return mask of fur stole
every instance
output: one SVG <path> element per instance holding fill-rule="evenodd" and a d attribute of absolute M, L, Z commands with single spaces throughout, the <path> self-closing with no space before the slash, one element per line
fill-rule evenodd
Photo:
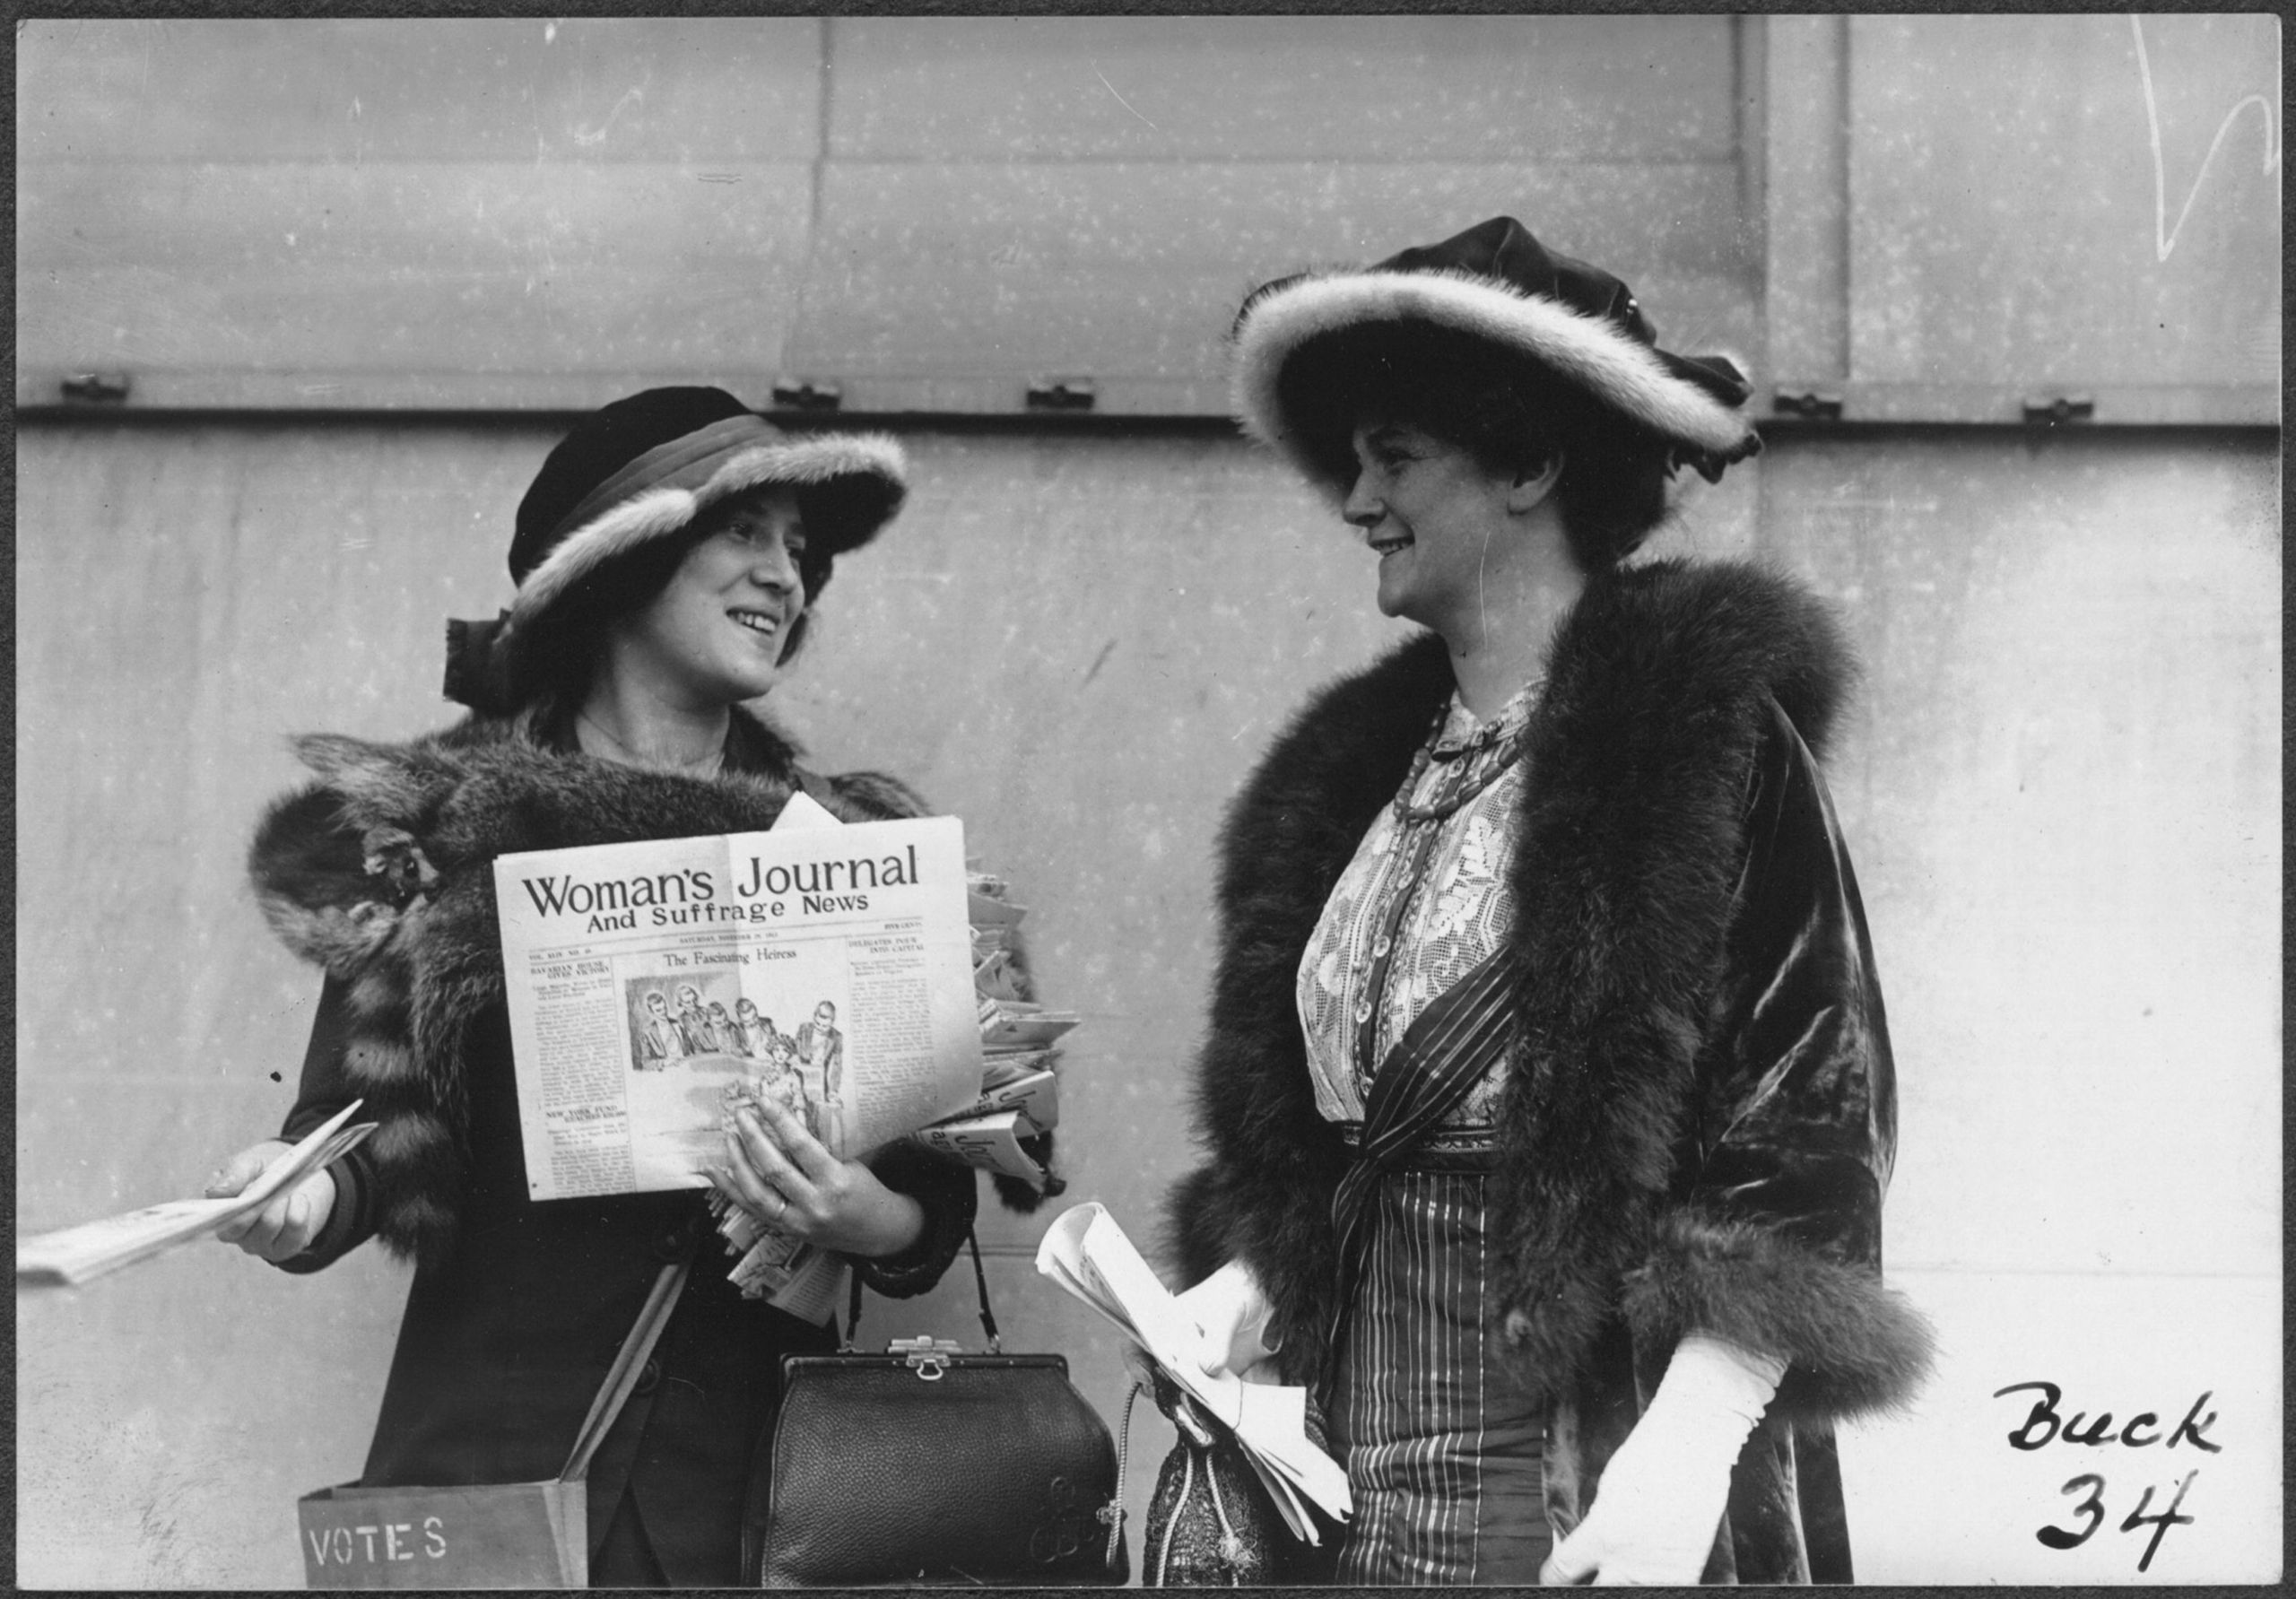
<path fill-rule="evenodd" d="M 1597 576 L 1558 630 L 1525 751 L 1528 771 L 1514 875 L 1516 1004 L 1526 1050 L 1501 1099 L 1493 1218 L 1503 1253 L 1500 1323 L 1526 1377 L 1552 1390 L 1587 1373 L 1598 1336 L 1622 1314 L 1654 1338 L 1685 1310 L 1826 1373 L 1812 1408 L 1832 1413 L 1888 1401 L 1919 1372 L 1926 1347 L 1918 1319 L 1883 1290 L 1870 1262 L 1841 1262 L 1772 1232 L 1698 1219 L 1675 1195 L 1694 1074 L 1722 969 L 1753 762 L 1780 708 L 1812 749 L 1822 748 L 1852 672 L 1845 645 L 1816 601 L 1789 582 L 1747 565 L 1664 561 Z M 1287 1381 L 1312 1381 L 1337 1307 L 1329 1200 L 1350 1157 L 1316 1107 L 1293 999 L 1299 963 L 1330 891 L 1379 809 L 1390 801 L 1455 687 L 1442 641 L 1427 634 L 1318 695 L 1281 735 L 1227 817 L 1219 891 L 1224 930 L 1196 1091 L 1197 1123 L 1210 1159 L 1173 1193 L 1173 1264 L 1192 1282 L 1238 1254 L 1253 1262 L 1275 1300 Z"/>
<path fill-rule="evenodd" d="M 349 1038 L 342 1068 L 347 1091 L 363 1097 L 380 1125 L 365 1147 L 374 1179 L 377 1232 L 396 1253 L 430 1258 L 452 1243 L 465 1158 L 465 1059 L 473 1024 L 504 995 L 491 862 L 500 854 L 768 828 L 796 786 L 796 748 L 767 724 L 737 709 L 733 771 L 706 779 L 648 771 L 544 747 L 518 720 L 473 717 L 437 734 L 395 745 L 321 734 L 297 738 L 292 747 L 318 778 L 271 805 L 249 849 L 249 874 L 265 918 L 288 947 L 344 983 Z M 834 810 L 848 822 L 921 814 L 925 807 L 903 785 L 874 773 L 830 778 Z"/>

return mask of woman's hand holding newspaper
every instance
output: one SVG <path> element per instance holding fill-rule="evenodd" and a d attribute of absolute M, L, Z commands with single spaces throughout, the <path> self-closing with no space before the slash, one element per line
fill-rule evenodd
<path fill-rule="evenodd" d="M 1199 1337 L 1193 1355 L 1207 1376 L 1246 1375 L 1276 1351 L 1265 1339 L 1273 1308 L 1252 1268 L 1239 1259 L 1231 1261 L 1205 1279 L 1174 1297 L 1174 1303 L 1193 1323 Z"/>
<path fill-rule="evenodd" d="M 897 1254 L 916 1242 L 926 1223 L 923 1210 L 915 1198 L 889 1190 L 860 1160 L 838 1161 L 786 1107 L 770 1099 L 743 1102 L 726 1137 L 727 1161 L 713 1174 L 720 1187 L 774 1230 L 838 1253 L 874 1258 Z"/>

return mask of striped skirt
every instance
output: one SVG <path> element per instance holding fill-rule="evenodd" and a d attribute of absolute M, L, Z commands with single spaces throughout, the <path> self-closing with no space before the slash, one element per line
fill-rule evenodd
<path fill-rule="evenodd" d="M 1336 1575 L 1344 1585 L 1535 1585 L 1552 1544 L 1541 1494 L 1544 1408 L 1529 1400 L 1506 1369 L 1497 1324 L 1496 1258 L 1485 1229 L 1487 1178 L 1481 1170 L 1436 1169 L 1392 1172 L 1369 1201 L 1364 1222 L 1369 1239 L 1329 1412 L 1335 1452 L 1346 1464 L 1355 1505 Z"/>

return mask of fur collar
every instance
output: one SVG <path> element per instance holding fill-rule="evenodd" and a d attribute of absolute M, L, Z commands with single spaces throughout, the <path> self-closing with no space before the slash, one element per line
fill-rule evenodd
<path fill-rule="evenodd" d="M 462 1072 L 473 1025 L 503 994 L 491 861 L 504 853 L 768 828 L 778 816 L 796 784 L 797 748 L 767 723 L 741 713 L 728 752 L 737 769 L 707 779 L 639 770 L 545 746 L 522 720 L 473 717 L 439 734 L 395 745 L 321 734 L 297 739 L 294 749 L 318 778 L 269 807 L 249 852 L 250 878 L 266 920 L 287 945 L 343 983 L 348 1037 L 343 1068 L 347 1092 L 362 1095 L 380 1125 L 366 1147 L 375 1179 L 378 1232 L 396 1252 L 429 1257 L 451 1243 L 463 1178 L 466 1099 Z M 900 784 L 871 773 L 831 779 L 832 807 L 848 821 L 919 813 L 924 807 Z"/>
<path fill-rule="evenodd" d="M 1504 1157 L 1494 1210 L 1504 1252 L 1503 1324 L 1527 1371 L 1560 1378 L 1581 1369 L 1629 1266 L 1645 1252 L 1674 1160 L 1706 1002 L 1718 970 L 1751 765 L 1775 700 L 1814 749 L 1830 733 L 1850 673 L 1845 647 L 1814 598 L 1750 565 L 1658 562 L 1596 577 L 1557 634 L 1529 734 L 1516 876 L 1516 1001 L 1533 1065 L 1511 1077 L 1500 1117 Z M 1347 1153 L 1315 1107 L 1292 998 L 1298 962 L 1334 884 L 1376 813 L 1391 797 L 1454 685 L 1440 640 L 1427 635 L 1319 695 L 1283 733 L 1231 812 L 1223 840 L 1223 942 L 1196 1099 L 1212 1160 L 1174 1195 L 1178 1264 L 1193 1282 L 1239 1251 L 1260 1268 L 1276 1300 L 1290 1380 L 1302 1380 L 1319 1365 L 1336 1268 L 1326 1207 Z"/>

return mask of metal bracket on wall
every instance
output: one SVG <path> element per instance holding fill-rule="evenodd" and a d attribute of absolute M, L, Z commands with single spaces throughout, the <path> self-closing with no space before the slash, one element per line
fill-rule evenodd
<path fill-rule="evenodd" d="M 1095 403 L 1094 387 L 1088 378 L 1037 379 L 1028 386 L 1025 401 L 1028 409 L 1035 411 L 1082 412 L 1093 410 Z"/>
<path fill-rule="evenodd" d="M 1817 420 L 1839 420 L 1843 413 L 1843 400 L 1837 395 L 1813 389 L 1805 391 L 1778 391 L 1773 395 L 1772 405 L 1774 413 Z"/>
<path fill-rule="evenodd" d="M 774 382 L 770 392 L 772 403 L 778 409 L 825 412 L 839 410 L 842 401 L 841 389 L 833 385 L 784 380 Z"/>
<path fill-rule="evenodd" d="M 2048 397 L 2029 397 L 2022 402 L 2022 412 L 2026 423 L 2053 426 L 2071 421 L 2093 420 L 2095 407 L 2093 398 L 2081 395 L 2060 395 Z"/>
<path fill-rule="evenodd" d="M 127 373 L 81 372 L 64 377 L 59 385 L 62 396 L 66 401 L 85 403 L 115 404 L 125 402 L 129 395 L 131 382 Z"/>

